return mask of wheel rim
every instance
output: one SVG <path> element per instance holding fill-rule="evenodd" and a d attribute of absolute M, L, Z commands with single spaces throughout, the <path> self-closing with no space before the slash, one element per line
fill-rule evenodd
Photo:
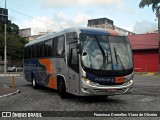
<path fill-rule="evenodd" d="M 33 83 L 33 87 L 35 87 L 36 82 L 35 84 L 35 78 L 33 78 L 32 85 Z"/>

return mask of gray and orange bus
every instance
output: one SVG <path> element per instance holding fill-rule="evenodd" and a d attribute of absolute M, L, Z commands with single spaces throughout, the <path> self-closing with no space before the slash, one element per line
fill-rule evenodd
<path fill-rule="evenodd" d="M 133 83 L 134 69 L 133 64 L 132 53 L 130 45 L 128 38 L 124 35 L 115 31 L 95 28 L 71 28 L 58 32 L 54 33 L 50 33 L 39 38 L 32 42 L 25 45 L 24 50 L 24 74 L 27 81 L 32 82 L 33 89 L 40 85 L 45 86 L 51 88 L 56 89 L 61 96 L 61 98 L 66 98 L 68 95 L 68 93 L 79 96 L 107 96 L 128 93 L 132 91 Z"/>

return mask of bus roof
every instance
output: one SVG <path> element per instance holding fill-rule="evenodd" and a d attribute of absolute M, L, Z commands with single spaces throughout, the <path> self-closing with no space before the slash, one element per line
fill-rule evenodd
<path fill-rule="evenodd" d="M 123 36 L 125 35 L 117 31 L 108 29 L 97 28 L 85 27 L 78 27 L 76 28 L 70 28 L 57 32 L 52 32 L 42 36 L 38 38 L 34 41 L 26 44 L 25 47 L 35 44 L 39 43 L 43 41 L 48 40 L 54 37 L 64 34 L 68 32 L 76 32 L 81 33 L 96 34 L 110 35 L 119 36 Z"/>

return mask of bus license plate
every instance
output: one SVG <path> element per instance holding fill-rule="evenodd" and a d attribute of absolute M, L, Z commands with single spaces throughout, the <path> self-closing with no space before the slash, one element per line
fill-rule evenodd
<path fill-rule="evenodd" d="M 116 91 L 116 89 L 107 89 L 107 92 L 111 93 L 115 93 Z"/>

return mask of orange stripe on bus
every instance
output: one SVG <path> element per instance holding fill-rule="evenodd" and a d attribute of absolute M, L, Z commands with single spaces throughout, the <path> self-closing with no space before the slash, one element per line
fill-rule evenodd
<path fill-rule="evenodd" d="M 119 33 L 116 31 L 107 29 L 107 32 L 111 33 L 109 34 L 112 35 L 119 36 Z"/>
<path fill-rule="evenodd" d="M 51 60 L 47 59 L 43 59 L 39 60 L 40 64 L 45 65 L 46 69 L 46 73 L 51 75 L 49 79 L 48 87 L 51 88 L 52 88 L 56 89 L 57 87 L 56 81 L 56 77 L 54 75 L 54 69 L 53 69 Z"/>

